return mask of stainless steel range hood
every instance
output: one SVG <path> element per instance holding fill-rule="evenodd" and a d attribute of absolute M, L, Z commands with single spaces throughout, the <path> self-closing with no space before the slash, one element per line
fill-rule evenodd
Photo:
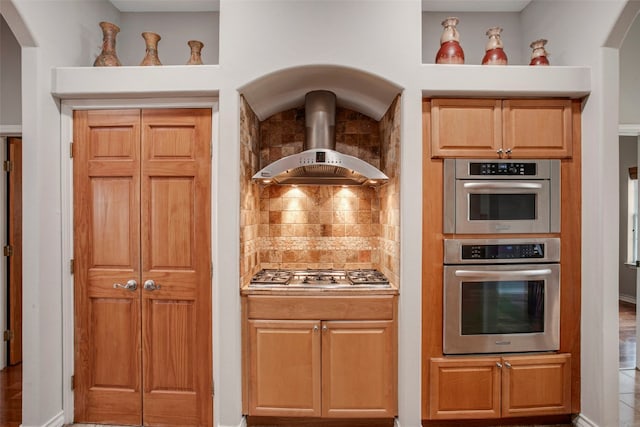
<path fill-rule="evenodd" d="M 314 91 L 306 94 L 305 99 L 305 116 L 306 136 L 304 146 L 304 151 L 275 161 L 257 172 L 252 178 L 256 181 L 267 184 L 294 185 L 378 185 L 388 181 L 388 177 L 378 169 L 365 161 L 352 156 L 335 151 L 335 121 L 336 99 L 335 94 L 329 91 Z"/>

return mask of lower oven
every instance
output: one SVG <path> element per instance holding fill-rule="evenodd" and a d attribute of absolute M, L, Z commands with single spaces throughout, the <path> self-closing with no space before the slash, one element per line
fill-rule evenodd
<path fill-rule="evenodd" d="M 558 238 L 529 238 L 521 239 L 445 239 L 443 345 L 445 354 L 467 354 L 554 351 L 559 349 L 560 321 L 560 242 Z"/>

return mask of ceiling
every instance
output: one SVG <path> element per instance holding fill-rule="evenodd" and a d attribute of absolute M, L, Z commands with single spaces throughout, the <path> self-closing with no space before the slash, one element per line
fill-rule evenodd
<path fill-rule="evenodd" d="M 220 7 L 220 0 L 110 0 L 115 7 L 122 12 L 204 12 L 219 11 Z M 429 12 L 520 12 L 529 4 L 531 0 L 422 0 L 422 10 Z"/>
<path fill-rule="evenodd" d="M 220 0 L 110 0 L 113 5 L 121 12 L 206 12 L 219 11 L 220 7 Z"/>
<path fill-rule="evenodd" d="M 428 12 L 521 12 L 532 0 L 422 0 L 422 10 Z"/>

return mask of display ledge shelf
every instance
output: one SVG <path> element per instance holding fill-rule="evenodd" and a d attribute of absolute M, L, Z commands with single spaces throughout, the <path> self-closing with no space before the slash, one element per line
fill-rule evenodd
<path fill-rule="evenodd" d="M 420 85 L 424 97 L 534 97 L 548 97 L 581 98 L 589 94 L 591 90 L 591 69 L 587 67 L 559 66 L 521 66 L 426 64 L 421 64 Z"/>
<path fill-rule="evenodd" d="M 109 67 L 61 67 L 52 69 L 52 94 L 60 99 L 115 98 L 143 96 L 148 97 L 205 97 L 218 96 L 220 85 L 220 65 L 200 65 L 194 66 L 180 65 L 170 66 L 131 66 Z"/>

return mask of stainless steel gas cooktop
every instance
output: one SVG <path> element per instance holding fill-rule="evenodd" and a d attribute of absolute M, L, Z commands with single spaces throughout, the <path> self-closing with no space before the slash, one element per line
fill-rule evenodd
<path fill-rule="evenodd" d="M 340 270 L 326 269 L 288 270 L 286 269 L 263 269 L 256 274 L 250 281 L 249 287 L 254 288 L 299 288 L 303 287 L 308 288 L 325 288 L 329 289 L 338 288 L 386 288 L 391 287 L 389 281 L 384 274 L 377 270 L 373 269 Z"/>

